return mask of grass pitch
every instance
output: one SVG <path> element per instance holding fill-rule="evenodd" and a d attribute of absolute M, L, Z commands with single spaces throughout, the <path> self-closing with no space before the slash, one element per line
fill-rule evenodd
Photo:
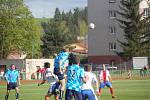
<path fill-rule="evenodd" d="M 113 99 L 112 99 L 108 88 L 106 87 L 104 88 L 100 97 L 99 96 L 99 100 L 150 100 L 150 80 L 115 80 L 114 82 L 113 80 L 113 85 L 117 98 Z M 32 83 L 24 84 L 26 83 L 21 83 L 22 85 L 20 87 L 20 100 L 44 100 L 44 96 L 46 93 L 49 87 L 49 84 L 45 84 L 39 87 L 38 88 L 37 83 Z M 0 100 L 5 100 L 4 97 L 5 97 L 6 85 L 2 84 L 0 84 Z M 10 93 L 9 100 L 15 100 L 15 92 L 13 89 Z M 54 100 L 54 96 L 53 98 L 52 96 L 50 100 Z"/>

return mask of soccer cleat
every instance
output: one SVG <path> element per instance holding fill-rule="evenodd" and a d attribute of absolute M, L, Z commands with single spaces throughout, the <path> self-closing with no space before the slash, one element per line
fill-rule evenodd
<path fill-rule="evenodd" d="M 112 98 L 116 98 L 116 96 L 112 96 Z"/>
<path fill-rule="evenodd" d="M 59 98 L 59 100 L 62 100 L 62 98 Z"/>

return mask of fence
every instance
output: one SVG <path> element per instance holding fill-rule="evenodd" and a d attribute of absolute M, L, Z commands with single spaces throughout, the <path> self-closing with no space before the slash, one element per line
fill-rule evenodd
<path fill-rule="evenodd" d="M 113 79 L 144 79 L 149 78 L 150 80 L 150 70 L 144 70 L 140 69 L 142 70 L 110 70 L 110 74 Z M 37 73 L 33 73 L 32 75 L 31 73 L 31 80 L 36 79 L 42 79 L 42 75 Z M 21 73 L 20 78 L 21 76 L 21 80 L 26 80 L 26 73 Z M 5 81 L 5 78 L 2 76 L 0 76 L 0 81 Z M 97 76 L 98 78 L 99 72 L 99 71 L 93 71 Z"/>
<path fill-rule="evenodd" d="M 150 70 L 144 70 L 140 69 L 142 70 L 110 70 L 110 74 L 113 79 L 139 79 L 146 78 L 150 78 Z M 95 72 L 98 77 L 99 72 L 100 71 L 94 71 L 94 74 Z"/>
<path fill-rule="evenodd" d="M 113 79 L 137 79 L 150 78 L 150 70 L 145 70 L 142 69 L 138 70 L 111 70 L 109 71 L 111 76 L 112 76 Z M 37 73 L 33 73 L 31 76 L 31 79 L 42 79 L 42 75 Z M 22 73 L 23 76 L 22 77 L 23 80 L 27 79 L 25 77 L 25 73 Z M 94 73 L 98 76 L 99 75 L 99 71 L 94 71 Z"/>

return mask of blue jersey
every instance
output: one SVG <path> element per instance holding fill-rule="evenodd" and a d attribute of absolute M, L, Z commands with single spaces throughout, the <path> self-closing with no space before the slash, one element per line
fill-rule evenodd
<path fill-rule="evenodd" d="M 65 64 L 69 62 L 68 61 L 69 53 L 67 52 L 60 52 L 62 53 L 58 54 L 59 55 L 55 57 L 54 62 L 54 66 L 55 68 L 59 68 L 59 66 L 61 66 L 64 70 L 64 67 L 66 67 Z M 61 59 L 62 64 L 60 65 L 59 64 L 59 62 Z"/>
<path fill-rule="evenodd" d="M 7 73 L 6 71 L 5 75 L 7 82 L 17 82 L 17 81 L 19 77 L 19 72 L 16 70 L 7 70 Z"/>
<path fill-rule="evenodd" d="M 79 66 L 75 64 L 74 65 L 68 66 L 67 73 L 67 79 L 66 88 L 71 90 L 75 90 L 76 91 L 81 92 L 82 80 L 82 79 L 84 76 L 84 70 Z"/>

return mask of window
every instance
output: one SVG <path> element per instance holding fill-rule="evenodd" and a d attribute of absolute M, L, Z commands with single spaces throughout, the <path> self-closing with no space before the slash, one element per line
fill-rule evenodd
<path fill-rule="evenodd" d="M 109 10 L 109 17 L 112 18 L 116 18 L 116 11 L 115 10 L 111 10 L 110 12 Z"/>
<path fill-rule="evenodd" d="M 116 27 L 114 26 L 110 26 L 109 29 L 109 33 L 114 34 L 116 34 Z"/>
<path fill-rule="evenodd" d="M 109 50 L 116 50 L 116 43 L 109 43 Z"/>
<path fill-rule="evenodd" d="M 116 0 L 109 0 L 109 3 L 116 3 Z"/>
<path fill-rule="evenodd" d="M 150 16 L 150 12 L 149 14 L 150 10 L 149 8 L 145 8 L 143 12 L 143 16 L 146 17 Z"/>

